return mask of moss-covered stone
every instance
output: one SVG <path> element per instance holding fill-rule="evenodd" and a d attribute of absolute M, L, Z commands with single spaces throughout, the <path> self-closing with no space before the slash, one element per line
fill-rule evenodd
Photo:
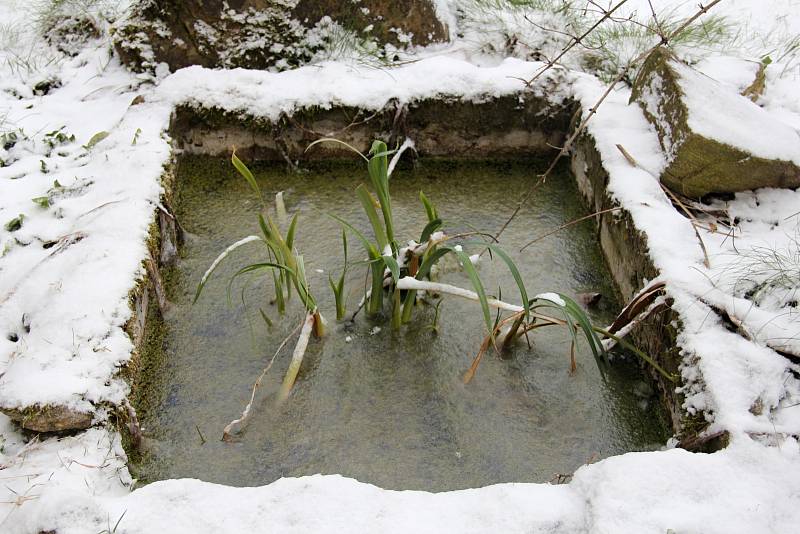
<path fill-rule="evenodd" d="M 139 0 L 131 10 L 131 15 L 116 26 L 114 41 L 117 50 L 124 63 L 134 70 L 151 70 L 164 61 L 173 70 L 192 65 L 210 67 L 279 68 L 293 68 L 308 62 L 318 53 L 347 46 L 356 47 L 364 53 L 391 60 L 393 51 L 411 45 L 424 45 L 448 40 L 448 29 L 438 20 L 433 3 L 429 0 L 396 0 L 389 2 L 373 0 L 236 0 Z"/>
<path fill-rule="evenodd" d="M 90 428 L 93 418 L 93 413 L 76 411 L 65 406 L 51 405 L 40 406 L 36 405 L 20 409 L 8 409 L 4 408 L 0 410 L 11 419 L 19 424 L 25 429 L 37 432 L 58 432 Z"/>
<path fill-rule="evenodd" d="M 800 167 L 791 162 L 760 157 L 744 149 L 735 147 L 708 136 L 699 134 L 690 127 L 689 114 L 681 78 L 678 60 L 665 48 L 658 48 L 645 62 L 634 84 L 631 101 L 639 104 L 650 122 L 654 125 L 669 162 L 661 177 L 661 181 L 670 188 L 688 197 L 700 197 L 713 193 L 730 193 L 764 187 L 800 187 Z M 744 106 L 747 116 L 759 116 L 765 125 L 774 122 L 773 118 L 745 98 L 733 94 L 735 104 Z M 692 81 L 692 90 L 703 92 L 712 87 L 715 91 L 720 89 L 715 81 L 699 74 Z M 736 114 L 738 109 L 727 109 L 726 114 Z M 729 124 L 721 116 L 719 124 Z M 800 153 L 800 139 L 798 145 Z"/>

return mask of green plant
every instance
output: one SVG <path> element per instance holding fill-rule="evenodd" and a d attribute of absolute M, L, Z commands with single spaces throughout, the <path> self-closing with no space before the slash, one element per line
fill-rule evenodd
<path fill-rule="evenodd" d="M 567 296 L 555 293 L 539 295 L 530 300 L 520 271 L 510 256 L 498 245 L 481 241 L 450 245 L 448 241 L 465 237 L 461 235 L 448 236 L 441 230 L 443 222 L 432 202 L 421 191 L 419 197 L 428 220 L 418 242 L 413 241 L 406 247 L 400 248 L 396 239 L 391 200 L 388 156 L 393 154 L 382 141 L 375 141 L 367 155 L 336 139 L 321 139 L 308 147 L 323 142 L 338 143 L 357 153 L 366 163 L 374 194 L 362 183 L 354 190 L 372 229 L 374 242 L 348 222 L 332 214 L 344 229 L 354 233 L 365 248 L 372 283 L 363 300 L 370 315 L 383 311 L 385 296 L 391 301 L 391 324 L 395 329 L 410 321 L 419 291 L 449 294 L 477 301 L 480 306 L 487 333 L 478 356 L 465 376 L 466 383 L 472 378 L 483 353 L 492 345 L 499 351 L 509 347 L 517 337 L 543 326 L 565 326 L 571 337 L 571 368 L 575 369 L 575 348 L 581 338 L 587 342 L 600 368 L 608 362 L 601 336 L 613 340 L 629 348 L 670 379 L 675 379 L 648 356 L 607 330 L 595 326 L 580 306 Z M 478 246 L 505 264 L 516 283 L 522 304 L 518 306 L 488 296 L 471 257 L 464 250 L 463 246 Z M 430 278 L 435 266 L 448 254 L 455 256 L 474 291 L 435 282 Z M 344 272 L 337 285 L 331 282 L 338 308 L 343 296 Z M 439 309 L 437 305 L 432 330 L 438 331 Z M 510 316 L 502 319 L 500 311 L 512 311 Z M 494 320 L 490 308 L 499 310 Z M 555 312 L 551 316 L 542 311 Z"/>
<path fill-rule="evenodd" d="M 635 15 L 613 24 L 602 25 L 590 33 L 585 40 L 585 54 L 596 71 L 605 80 L 609 80 L 653 46 L 659 39 L 671 34 L 670 45 L 682 59 L 693 60 L 710 50 L 718 50 L 731 45 L 739 36 L 733 23 L 728 19 L 720 15 L 710 14 L 682 28 L 685 19 L 679 14 L 678 9 L 673 7 L 656 12 L 645 18 L 641 18 Z M 639 65 L 633 65 L 634 74 Z"/>
<path fill-rule="evenodd" d="M 70 143 L 75 141 L 75 134 L 68 134 L 63 131 L 65 127 L 63 125 L 62 127 L 50 132 L 46 133 L 43 138 L 43 142 L 48 148 L 47 156 L 49 156 L 53 149 L 60 145 Z"/>
<path fill-rule="evenodd" d="M 285 313 L 285 302 L 291 298 L 292 288 L 296 291 L 305 311 L 302 328 L 292 360 L 285 376 L 281 392 L 281 400 L 286 398 L 296 379 L 309 337 L 312 332 L 318 337 L 323 337 L 325 329 L 325 323 L 310 289 L 305 270 L 303 258 L 293 246 L 297 227 L 297 214 L 291 221 L 284 236 L 268 213 L 258 213 L 258 219 L 261 235 L 251 235 L 232 244 L 217 257 L 206 271 L 198 284 L 194 299 L 195 304 L 199 299 L 206 284 L 219 266 L 232 252 L 249 243 L 259 242 L 266 257 L 266 261 L 251 263 L 241 268 L 229 279 L 227 291 L 229 300 L 232 287 L 236 279 L 245 274 L 269 271 L 273 282 L 279 313 Z M 248 183 L 266 212 L 266 206 L 260 186 L 249 168 L 234 153 L 230 156 L 233 166 Z M 270 321 L 261 309 L 262 318 L 270 325 Z"/>

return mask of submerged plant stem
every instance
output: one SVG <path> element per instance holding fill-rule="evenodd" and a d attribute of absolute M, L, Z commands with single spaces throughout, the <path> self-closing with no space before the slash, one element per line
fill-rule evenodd
<path fill-rule="evenodd" d="M 300 332 L 292 357 L 289 367 L 282 383 L 278 398 L 278 403 L 284 402 L 287 398 L 295 382 L 315 323 L 316 311 L 313 311 L 306 314 Z"/>

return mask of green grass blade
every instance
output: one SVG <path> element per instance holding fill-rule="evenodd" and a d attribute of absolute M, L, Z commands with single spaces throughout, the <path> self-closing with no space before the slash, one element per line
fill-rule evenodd
<path fill-rule="evenodd" d="M 231 156 L 231 160 L 233 165 L 236 169 L 246 180 L 258 197 L 259 201 L 263 202 L 263 198 L 261 190 L 254 176 L 250 170 L 236 155 L 234 150 Z"/>
<path fill-rule="evenodd" d="M 602 357 L 605 362 L 609 363 L 602 344 L 594 329 L 590 319 L 580 306 L 572 299 L 564 295 L 559 293 L 559 297 L 565 302 L 565 307 L 567 311 L 579 325 L 585 336 L 595 357 L 598 358 Z"/>
<path fill-rule="evenodd" d="M 402 311 L 401 294 L 401 290 L 395 287 L 392 297 L 392 312 L 391 325 L 394 330 L 396 330 L 400 328 L 402 324 Z"/>
<path fill-rule="evenodd" d="M 263 241 L 261 237 L 251 235 L 234 243 L 224 250 L 212 263 L 203 275 L 199 283 L 193 300 L 193 304 L 196 303 L 201 294 L 203 289 L 213 273 L 226 257 L 235 250 L 244 245 L 256 241 Z"/>
<path fill-rule="evenodd" d="M 259 213 L 258 218 L 259 225 L 263 235 L 266 240 L 269 241 L 272 239 L 271 234 L 265 221 L 263 215 Z"/>
<path fill-rule="evenodd" d="M 385 250 L 388 244 L 388 240 L 382 223 L 375 208 L 376 202 L 374 198 L 363 183 L 356 188 L 356 193 L 369 220 L 372 226 L 374 235 L 381 251 Z"/>
<path fill-rule="evenodd" d="M 282 278 L 279 276 L 278 271 L 273 270 L 272 273 L 273 281 L 275 292 L 275 302 L 278 309 L 279 314 L 282 315 L 285 313 L 286 307 L 286 303 L 284 295 L 283 285 Z"/>
<path fill-rule="evenodd" d="M 297 223 L 298 219 L 298 214 L 295 214 L 292 218 L 286 236 L 285 240 L 287 247 L 291 250 L 293 249 L 294 239 L 295 239 Z"/>
<path fill-rule="evenodd" d="M 330 217 L 336 220 L 345 228 L 346 228 L 355 234 L 362 243 L 371 260 L 379 259 L 381 256 L 381 251 L 380 251 L 358 230 L 345 220 L 333 214 L 329 214 Z"/>
<path fill-rule="evenodd" d="M 453 248 L 452 251 L 460 260 L 463 270 L 467 275 L 479 299 L 487 329 L 491 338 L 495 337 L 492 328 L 493 323 L 487 297 L 483 285 L 477 272 L 468 255 L 462 251 Z"/>
<path fill-rule="evenodd" d="M 390 270 L 392 277 L 394 284 L 398 283 L 400 271 L 399 266 L 396 260 L 393 256 L 387 255 L 383 255 L 382 258 L 386 266 Z"/>
<path fill-rule="evenodd" d="M 404 324 L 410 321 L 413 310 L 416 303 L 416 298 L 417 290 L 408 290 L 404 300 L 401 321 Z"/>
<path fill-rule="evenodd" d="M 284 266 L 270 262 L 262 262 L 248 265 L 238 271 L 229 279 L 227 287 L 227 297 L 230 302 L 232 286 L 234 282 L 239 276 L 260 270 L 271 269 L 275 269 L 277 270 L 288 269 Z"/>
<path fill-rule="evenodd" d="M 372 283 L 368 306 L 367 310 L 369 315 L 374 315 L 382 311 L 383 303 L 383 290 L 384 268 L 384 262 L 379 260 L 372 263 L 371 269 Z"/>
<path fill-rule="evenodd" d="M 496 245 L 488 244 L 487 248 L 502 259 L 505 262 L 517 284 L 520 294 L 525 312 L 525 320 L 528 321 L 530 310 L 530 305 L 526 289 L 520 273 L 516 265 L 506 252 Z"/>
<path fill-rule="evenodd" d="M 432 252 L 425 254 L 415 277 L 416 279 L 421 280 L 427 277 L 429 277 L 431 268 L 445 255 L 453 251 L 447 247 L 443 247 L 437 249 Z"/>
<path fill-rule="evenodd" d="M 337 283 L 334 283 L 332 278 L 329 273 L 328 281 L 334 294 L 337 313 L 337 320 L 343 319 L 346 313 L 346 296 L 344 293 L 344 287 L 348 265 L 348 250 L 346 232 L 344 228 L 342 228 L 342 237 L 344 261 L 342 272 Z"/>
<path fill-rule="evenodd" d="M 595 331 L 603 335 L 612 339 L 625 348 L 635 353 L 639 357 L 652 366 L 667 379 L 674 383 L 678 381 L 678 377 L 662 368 L 657 362 L 648 355 L 624 339 L 599 328 L 595 328 Z"/>
<path fill-rule="evenodd" d="M 369 160 L 368 165 L 368 169 L 371 181 L 377 195 L 383 216 L 388 242 L 394 243 L 392 211 L 389 187 L 387 149 L 386 145 L 381 141 L 375 140 L 369 153 L 373 156 Z"/>
<path fill-rule="evenodd" d="M 357 154 L 366 161 L 370 160 L 361 152 L 355 148 L 351 145 L 345 142 L 338 139 L 332 138 L 321 138 L 309 144 L 305 150 L 306 152 L 312 147 L 318 144 L 329 142 L 336 143 L 344 146 L 353 152 Z"/>
<path fill-rule="evenodd" d="M 423 243 L 427 242 L 431 235 L 443 224 L 442 220 L 437 218 L 429 222 L 422 231 L 419 243 Z"/>
<path fill-rule="evenodd" d="M 259 308 L 259 311 L 262 318 L 268 327 L 272 327 L 273 323 L 266 314 L 263 310 L 264 309 Z"/>
<path fill-rule="evenodd" d="M 426 211 L 427 216 L 429 221 L 433 221 L 439 218 L 437 211 L 435 207 L 426 196 L 423 191 L 420 190 L 419 197 Z"/>

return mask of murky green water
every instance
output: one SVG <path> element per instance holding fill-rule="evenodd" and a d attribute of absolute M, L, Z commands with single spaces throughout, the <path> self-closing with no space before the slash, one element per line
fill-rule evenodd
<path fill-rule="evenodd" d="M 260 182 L 270 197 L 283 189 L 288 213 L 301 212 L 297 242 L 323 313 L 331 321 L 327 338 L 312 342 L 290 401 L 276 408 L 275 398 L 292 346 L 277 362 L 259 391 L 250 423 L 234 444 L 220 441 L 223 427 L 242 412 L 253 382 L 282 339 L 298 324 L 303 310 L 295 297 L 283 319 L 269 303 L 266 278 L 254 278 L 245 291 L 246 309 L 238 287 L 229 306 L 225 296 L 228 277 L 243 265 L 261 258 L 259 246 L 251 244 L 221 268 L 196 305 L 190 303 L 200 276 L 217 254 L 233 241 L 257 231 L 257 204 L 245 182 L 223 161 L 187 157 L 181 164 L 178 213 L 189 235 L 171 284 L 170 299 L 174 304 L 166 319 L 165 358 L 150 371 L 157 378 L 141 401 L 147 453 L 134 471 L 145 480 L 187 477 L 240 486 L 265 484 L 283 477 L 336 472 L 384 487 L 438 491 L 514 481 L 547 481 L 556 473 L 569 473 L 590 459 L 657 447 L 668 437 L 656 399 L 642 399 L 648 390 L 632 362 L 618 361 L 603 380 L 589 350 L 580 350 L 577 374 L 569 375 L 567 332 L 559 329 L 541 329 L 532 336 L 533 350 L 521 344 L 509 360 L 486 356 L 473 382 L 465 386 L 461 380 L 485 334 L 478 304 L 449 298 L 442 303 L 439 335 L 426 328 L 434 315 L 431 307 L 420 309 L 412 323 L 395 333 L 384 320 L 359 316 L 354 325 L 336 324 L 333 300 L 327 284 L 328 272 L 341 269 L 340 229 L 325 213 L 337 213 L 368 233 L 369 227 L 352 192 L 366 172 L 359 164 L 332 166 L 299 176 L 274 168 L 257 169 Z M 592 314 L 598 323 L 607 323 L 617 307 L 609 277 L 589 223 L 572 227 L 519 254 L 521 244 L 583 214 L 572 178 L 563 173 L 551 178 L 503 235 L 502 246 L 517 260 L 531 295 L 546 291 L 603 293 L 603 305 Z M 452 234 L 476 228 L 494 233 L 514 207 L 520 191 L 536 180 L 537 163 L 451 165 L 427 161 L 415 172 L 397 172 L 391 180 L 397 236 L 417 239 L 427 219 L 417 197 L 420 188 L 436 203 Z M 501 288 L 507 300 L 518 301 L 514 283 L 504 266 L 484 262 L 480 271 L 487 289 Z M 353 268 L 349 277 L 349 310 L 353 310 L 363 290 L 363 268 Z M 441 280 L 468 287 L 464 274 L 452 271 Z M 355 237 L 350 242 L 351 261 L 364 255 Z M 257 311 L 261 306 L 275 324 L 267 330 Z"/>

